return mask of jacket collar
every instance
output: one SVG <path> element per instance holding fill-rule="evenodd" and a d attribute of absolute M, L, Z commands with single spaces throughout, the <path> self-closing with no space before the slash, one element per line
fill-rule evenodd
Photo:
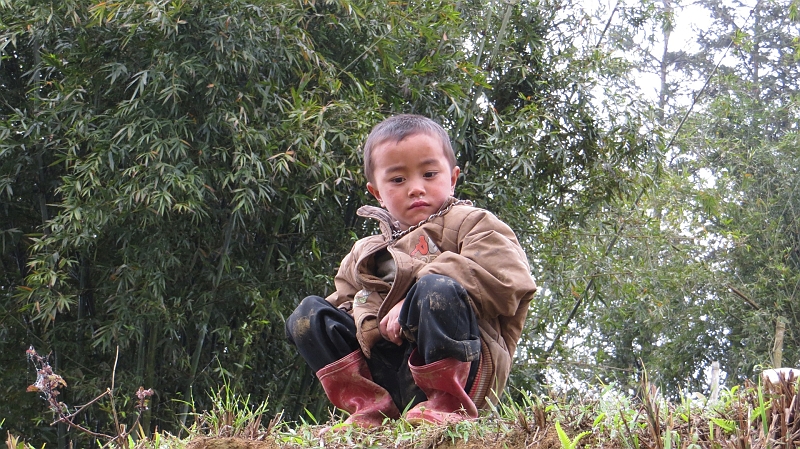
<path fill-rule="evenodd" d="M 400 229 L 400 225 L 398 221 L 394 219 L 388 211 L 382 208 L 368 205 L 360 207 L 357 211 L 357 215 L 366 218 L 377 219 L 379 223 L 382 235 L 388 239 L 391 239 L 392 233 L 395 231 Z"/>
<path fill-rule="evenodd" d="M 378 207 L 367 205 L 360 207 L 357 211 L 357 215 L 366 218 L 378 219 L 382 234 L 388 239 L 393 239 L 392 235 L 401 231 L 400 223 L 385 209 Z M 441 212 L 459 200 L 451 196 L 443 204 L 440 209 Z"/>

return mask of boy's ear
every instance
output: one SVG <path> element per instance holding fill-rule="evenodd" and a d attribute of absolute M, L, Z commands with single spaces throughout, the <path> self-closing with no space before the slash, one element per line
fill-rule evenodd
<path fill-rule="evenodd" d="M 377 199 L 379 203 L 383 206 L 383 202 L 379 191 L 371 182 L 367 182 L 367 189 L 369 192 L 371 194 Z"/>
<path fill-rule="evenodd" d="M 459 176 L 460 174 L 460 167 L 456 166 L 452 169 L 451 174 L 451 195 L 454 194 L 454 190 Z"/>

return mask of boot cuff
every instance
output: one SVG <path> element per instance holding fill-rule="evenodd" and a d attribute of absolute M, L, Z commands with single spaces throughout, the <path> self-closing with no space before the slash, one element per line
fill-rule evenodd
<path fill-rule="evenodd" d="M 320 382 L 324 378 L 343 370 L 352 365 L 361 361 L 363 357 L 361 350 L 357 350 L 336 361 L 325 366 L 315 373 Z"/>

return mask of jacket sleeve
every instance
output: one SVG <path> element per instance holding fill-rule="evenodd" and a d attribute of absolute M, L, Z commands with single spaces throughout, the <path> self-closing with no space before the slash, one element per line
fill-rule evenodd
<path fill-rule="evenodd" d="M 478 318 L 491 319 L 500 316 L 514 316 L 517 312 L 521 302 L 530 300 L 537 288 L 530 272 L 530 268 L 525 254 L 510 227 L 486 210 L 478 209 L 466 216 L 457 230 L 457 251 L 443 251 L 436 259 L 422 267 L 417 274 L 417 279 L 427 274 L 438 274 L 448 276 L 458 281 L 467 291 L 475 306 Z"/>
<path fill-rule="evenodd" d="M 367 358 L 371 358 L 371 348 L 382 339 L 377 318 L 377 311 L 382 301 L 381 296 L 376 292 L 362 289 L 357 279 L 357 261 L 360 250 L 359 243 L 356 243 L 350 253 L 344 258 L 334 279 L 336 291 L 326 298 L 332 305 L 345 310 L 353 317 L 356 328 L 356 336 L 363 353 Z"/>
<path fill-rule="evenodd" d="M 326 300 L 336 307 L 342 307 L 348 309 L 352 308 L 352 302 L 358 290 L 357 285 L 352 277 L 352 270 L 348 269 L 352 267 L 354 263 L 352 260 L 353 256 L 353 251 L 351 250 L 342 261 L 334 280 L 335 291 L 328 296 Z"/>

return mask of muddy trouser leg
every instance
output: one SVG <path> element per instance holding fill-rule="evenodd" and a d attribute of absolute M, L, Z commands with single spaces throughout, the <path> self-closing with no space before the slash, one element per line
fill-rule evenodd
<path fill-rule="evenodd" d="M 465 390 L 470 391 L 480 364 L 481 344 L 476 315 L 469 302 L 468 295 L 462 285 L 450 277 L 430 274 L 422 277 L 409 291 L 400 313 L 399 320 L 405 336 L 416 349 L 423 365 L 450 358 L 456 359 L 462 362 L 472 362 Z M 407 360 L 410 352 L 405 354 Z"/>
<path fill-rule="evenodd" d="M 323 298 L 316 296 L 309 296 L 302 300 L 294 312 L 288 318 L 286 324 L 286 334 L 289 341 L 297 347 L 298 351 L 315 373 L 325 366 L 343 358 L 360 347 L 356 337 L 356 327 L 352 317 L 346 312 L 335 307 Z"/>
<path fill-rule="evenodd" d="M 337 308 L 321 297 L 310 296 L 305 298 L 287 320 L 286 327 L 287 339 L 297 347 L 300 354 L 315 373 L 321 369 L 347 356 L 354 351 L 360 349 L 356 336 L 356 328 L 353 318 L 348 313 Z M 401 347 L 385 340 L 381 340 L 371 349 L 371 357 L 367 362 L 373 381 L 387 390 L 398 408 L 402 410 L 408 404 L 414 405 L 425 400 L 425 396 L 413 381 L 406 361 L 411 352 L 411 345 L 406 341 Z"/>
<path fill-rule="evenodd" d="M 374 380 L 371 370 L 357 340 L 355 323 L 349 314 L 333 306 L 321 297 L 311 296 L 304 299 L 287 320 L 286 327 L 287 337 L 298 349 L 301 355 L 314 371 L 331 403 L 350 414 L 343 424 L 366 428 L 381 426 L 386 420 L 400 418 L 400 412 L 389 392 Z M 336 427 L 326 427 L 323 432 L 331 431 Z"/>

